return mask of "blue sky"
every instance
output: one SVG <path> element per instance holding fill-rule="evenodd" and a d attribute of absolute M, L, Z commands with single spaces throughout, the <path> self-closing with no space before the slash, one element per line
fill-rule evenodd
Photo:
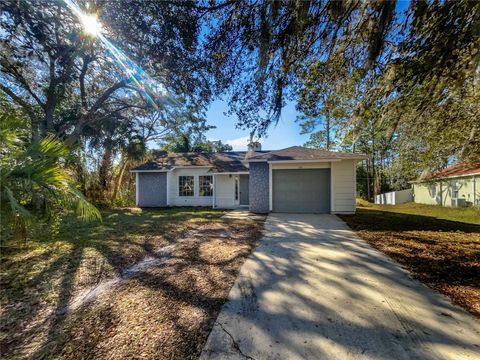
<path fill-rule="evenodd" d="M 248 130 L 244 131 L 236 128 L 236 117 L 227 117 L 222 113 L 226 112 L 228 107 L 226 102 L 222 100 L 216 100 L 211 104 L 207 113 L 207 121 L 209 125 L 215 125 L 217 128 L 209 131 L 205 134 L 209 140 L 221 140 L 232 145 L 235 150 L 245 150 L 249 134 Z M 300 127 L 295 121 L 297 114 L 295 108 L 295 104 L 290 102 L 282 110 L 282 116 L 277 126 L 269 129 L 267 137 L 260 139 L 263 149 L 278 149 L 296 145 L 303 145 L 308 139 L 310 135 L 300 135 Z M 408 8 L 409 0 L 399 0 L 396 6 L 397 16 L 404 18 L 405 16 L 402 12 Z"/>
<path fill-rule="evenodd" d="M 222 100 L 216 100 L 211 104 L 207 113 L 207 124 L 217 126 L 205 134 L 209 140 L 222 140 L 222 142 L 231 144 L 234 150 L 246 150 L 246 146 L 249 135 L 249 130 L 241 130 L 236 128 L 236 118 L 225 116 L 224 113 L 228 110 L 228 106 L 226 102 Z M 267 138 L 259 139 L 262 145 L 262 149 L 278 149 L 296 145 L 303 145 L 308 139 L 309 135 L 300 135 L 300 127 L 295 121 L 297 114 L 294 103 L 288 103 L 282 110 L 281 119 L 276 127 L 273 126 L 269 129 Z"/>

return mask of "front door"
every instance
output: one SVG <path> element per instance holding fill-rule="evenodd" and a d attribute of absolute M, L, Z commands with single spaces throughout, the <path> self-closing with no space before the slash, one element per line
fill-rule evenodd
<path fill-rule="evenodd" d="M 240 205 L 249 205 L 249 175 L 240 175 Z"/>

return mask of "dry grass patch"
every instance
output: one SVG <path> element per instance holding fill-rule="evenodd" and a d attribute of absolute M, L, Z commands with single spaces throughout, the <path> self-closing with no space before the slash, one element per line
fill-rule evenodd
<path fill-rule="evenodd" d="M 424 207 L 421 215 L 417 213 L 408 213 L 408 204 L 400 207 L 400 212 L 395 212 L 395 207 L 391 206 L 385 207 L 380 206 L 360 207 L 355 215 L 342 215 L 341 217 L 361 237 L 374 247 L 390 256 L 410 271 L 416 278 L 451 298 L 453 302 L 463 307 L 476 316 L 480 316 L 480 226 L 473 223 L 449 220 L 435 216 L 442 208 L 434 207 L 435 215 L 429 213 L 429 207 Z M 453 211 L 449 209 L 457 218 L 462 217 Z M 415 212 L 422 207 L 415 204 Z"/>
<path fill-rule="evenodd" d="M 186 209 L 152 210 L 138 214 L 126 209 L 105 213 L 105 223 L 91 227 L 73 222 L 64 224 L 60 241 L 52 243 L 39 239 L 22 252 L 5 255 L 2 260 L 2 280 L 3 285 L 1 323 L 2 358 L 117 359 L 121 358 L 150 359 L 192 359 L 198 356 L 219 311 L 226 299 L 240 267 L 261 233 L 263 223 L 250 220 L 237 221 L 221 219 L 222 212 L 210 210 Z M 65 311 L 75 298 L 89 289 L 94 289 L 116 278 L 122 279 L 110 288 L 74 310 Z M 146 257 L 158 260 L 153 266 L 143 267 L 131 276 L 121 277 L 125 270 Z"/>

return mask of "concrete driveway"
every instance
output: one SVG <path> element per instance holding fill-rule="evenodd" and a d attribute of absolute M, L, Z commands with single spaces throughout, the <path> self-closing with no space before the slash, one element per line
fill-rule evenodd
<path fill-rule="evenodd" d="M 225 305 L 219 315 L 202 354 L 201 359 L 459 359 L 480 359 L 480 322 L 468 313 L 453 305 L 444 297 L 409 277 L 407 272 L 358 237 L 335 215 L 271 214 L 267 219 L 264 237 L 249 259 L 245 263 Z"/>

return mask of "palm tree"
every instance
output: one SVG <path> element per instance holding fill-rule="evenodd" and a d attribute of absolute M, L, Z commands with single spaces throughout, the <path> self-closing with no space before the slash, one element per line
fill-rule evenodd
<path fill-rule="evenodd" d="M 63 164 L 70 155 L 69 148 L 61 141 L 52 135 L 26 145 L 27 141 L 22 133 L 21 127 L 12 126 L 17 120 L 11 116 L 2 116 L 0 126 L 0 209 L 3 219 L 10 220 L 5 223 L 12 225 L 12 229 L 21 233 L 26 240 L 27 224 L 42 219 L 47 219 L 54 215 L 58 216 L 64 209 L 71 209 L 77 217 L 84 221 L 101 220 L 101 216 L 98 210 L 86 200 L 82 193 L 76 188 L 69 171 Z"/>
<path fill-rule="evenodd" d="M 120 168 L 119 173 L 115 181 L 111 199 L 112 201 L 116 200 L 120 186 L 122 182 L 125 171 L 128 165 L 132 162 L 136 162 L 140 161 L 144 159 L 147 153 L 147 146 L 145 141 L 142 137 L 138 136 L 133 136 L 128 142 L 122 149 L 122 156 L 120 164 Z"/>

